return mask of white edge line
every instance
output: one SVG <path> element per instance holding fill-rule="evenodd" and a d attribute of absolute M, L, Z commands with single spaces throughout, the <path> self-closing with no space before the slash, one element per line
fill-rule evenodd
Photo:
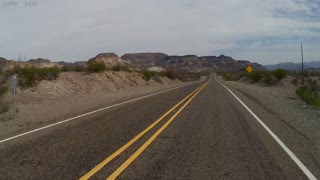
<path fill-rule="evenodd" d="M 308 179 L 313 180 L 317 180 L 317 179 L 310 171 L 296 156 L 278 137 L 255 113 L 244 103 L 227 87 L 219 81 L 217 79 L 215 75 L 215 77 L 216 81 L 222 85 L 225 88 L 241 103 L 256 120 L 261 124 L 264 128 L 274 139 L 282 148 L 290 157 L 304 173 L 307 177 Z"/>
<path fill-rule="evenodd" d="M 39 128 L 23 133 L 18 135 L 14 136 L 1 140 L 0 139 L 0 143 L 2 143 L 16 138 L 30 134 L 41 130 L 45 129 L 61 124 L 86 116 L 102 111 L 108 109 L 115 107 L 132 102 L 143 99 L 160 94 L 174 90 L 180 88 L 196 83 L 198 82 L 193 82 L 185 85 L 183 85 L 173 88 L 163 91 L 151 94 L 136 98 L 126 101 L 116 104 L 102 108 L 74 117 L 68 119 L 55 123 Z"/>

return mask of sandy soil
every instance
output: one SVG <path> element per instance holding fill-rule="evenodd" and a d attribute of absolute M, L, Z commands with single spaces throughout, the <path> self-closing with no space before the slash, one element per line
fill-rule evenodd
<path fill-rule="evenodd" d="M 0 135 L 1 139 L 50 124 L 66 119 L 103 107 L 127 100 L 178 86 L 183 84 L 185 84 L 179 81 L 161 77 L 155 81 L 153 80 L 145 81 L 140 73 L 116 72 L 108 72 L 96 74 L 84 74 L 71 72 L 69 73 L 62 73 L 57 80 L 53 82 L 49 81 L 42 81 L 37 87 L 25 90 L 19 91 L 17 99 L 18 103 L 18 111 L 16 120 L 11 120 L 12 112 L 7 113 L 4 117 L 0 117 Z M 11 94 L 6 97 L 11 99 Z"/>
<path fill-rule="evenodd" d="M 296 87 L 290 83 L 292 78 L 289 77 L 284 80 L 272 86 L 267 86 L 259 84 L 251 84 L 244 82 L 224 81 L 227 85 L 232 87 L 238 90 L 246 96 L 264 107 L 271 113 L 275 115 L 290 126 L 313 142 L 320 150 L 320 110 L 316 108 L 312 107 L 308 105 L 302 101 L 296 96 L 295 91 Z"/>

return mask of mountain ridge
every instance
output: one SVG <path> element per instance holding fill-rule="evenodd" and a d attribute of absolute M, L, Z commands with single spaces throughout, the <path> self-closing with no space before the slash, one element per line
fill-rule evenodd
<path fill-rule="evenodd" d="M 23 63 L 33 64 L 34 66 L 50 64 L 56 64 L 60 66 L 75 65 L 79 64 L 83 65 L 97 61 L 104 62 L 107 67 L 109 68 L 116 65 L 126 65 L 134 69 L 163 69 L 167 71 L 186 72 L 207 72 L 230 71 L 235 71 L 244 70 L 247 66 L 251 65 L 254 70 L 267 70 L 263 65 L 247 60 L 236 60 L 229 56 L 224 55 L 214 56 L 199 56 L 191 54 L 187 55 L 168 55 L 160 52 L 152 53 L 145 52 L 143 53 L 127 53 L 120 57 L 115 53 L 101 53 L 92 58 L 87 61 L 66 62 L 62 61 L 57 62 L 53 62 L 47 59 L 37 58 L 39 59 L 31 59 Z M 1 60 L 0 66 L 6 62 L 3 57 Z"/>

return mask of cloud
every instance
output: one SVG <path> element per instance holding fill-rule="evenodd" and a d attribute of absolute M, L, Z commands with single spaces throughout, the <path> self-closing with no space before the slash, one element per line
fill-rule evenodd
<path fill-rule="evenodd" d="M 55 60 L 85 60 L 101 52 L 115 52 L 120 55 L 127 52 L 139 52 L 154 51 L 175 54 L 217 55 L 221 53 L 228 53 L 236 58 L 247 59 L 263 63 L 273 63 L 279 61 L 295 61 L 300 58 L 295 54 L 302 41 L 306 46 L 306 59 L 317 60 L 320 54 L 315 47 L 319 46 L 319 42 L 312 39 L 320 39 L 320 15 L 319 10 L 320 4 L 315 0 L 270 0 L 266 1 L 258 0 L 173 0 L 106 0 L 79 1 L 75 0 L 64 1 L 60 0 L 55 1 L 43 0 L 38 2 L 38 7 L 0 7 L 1 26 L 0 37 L 0 55 L 10 58 L 15 58 L 18 54 L 22 54 L 30 58 L 43 57 Z"/>

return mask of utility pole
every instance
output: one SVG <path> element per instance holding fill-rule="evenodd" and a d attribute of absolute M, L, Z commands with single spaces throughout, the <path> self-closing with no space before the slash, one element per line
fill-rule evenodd
<path fill-rule="evenodd" d="M 302 64 L 301 68 L 302 72 L 302 76 L 304 73 L 304 64 L 303 51 L 303 46 L 301 42 L 301 50 Z"/>

